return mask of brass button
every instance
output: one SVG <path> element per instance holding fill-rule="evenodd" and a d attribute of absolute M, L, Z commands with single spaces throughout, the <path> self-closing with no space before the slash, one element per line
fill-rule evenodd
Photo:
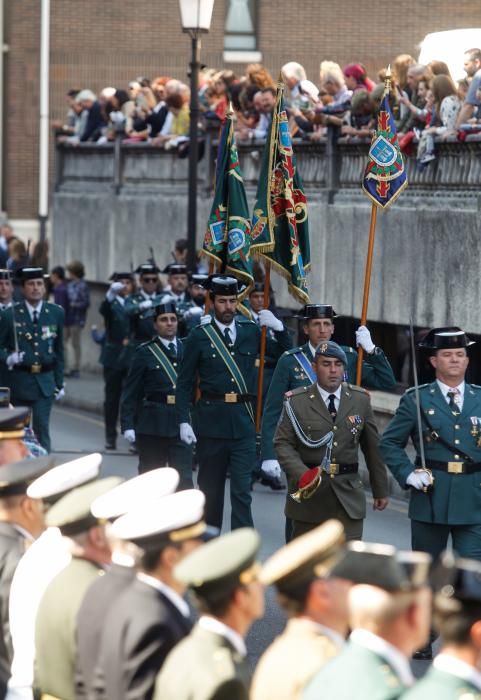
<path fill-rule="evenodd" d="M 338 445 L 338 444 L 335 440 L 333 443 L 333 446 L 337 447 Z"/>
<path fill-rule="evenodd" d="M 337 427 L 335 424 L 333 427 L 334 432 L 335 431 L 337 431 Z"/>
<path fill-rule="evenodd" d="M 460 443 L 460 440 L 459 439 L 455 439 L 454 442 L 456 445 Z"/>
<path fill-rule="evenodd" d="M 459 425 L 455 425 L 454 428 L 458 430 L 459 428 L 460 430 L 460 426 Z"/>
<path fill-rule="evenodd" d="M 454 454 L 454 458 L 456 459 L 460 459 L 460 456 L 458 454 Z"/>

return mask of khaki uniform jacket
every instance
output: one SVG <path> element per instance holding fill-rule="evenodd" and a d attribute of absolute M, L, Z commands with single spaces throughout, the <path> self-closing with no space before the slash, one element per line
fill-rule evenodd
<path fill-rule="evenodd" d="M 168 656 L 160 673 L 157 677 L 153 700 L 248 700 L 248 692 L 249 678 L 246 660 L 241 657 L 226 638 L 196 625 L 189 636 L 179 643 Z"/>
<path fill-rule="evenodd" d="M 318 440 L 331 430 L 335 432 L 330 462 L 340 464 L 353 464 L 359 461 L 359 447 L 364 453 L 374 499 L 388 497 L 388 477 L 379 449 L 379 437 L 368 393 L 361 388 L 343 382 L 338 412 L 334 423 L 327 409 L 316 384 L 294 390 L 290 399 L 290 403 L 306 436 L 313 440 Z M 352 520 L 364 519 L 366 511 L 366 501 L 362 482 L 358 473 L 351 473 L 332 477 L 323 474 L 320 487 L 312 497 L 299 503 L 287 496 L 285 512 L 288 517 L 294 520 L 313 523 L 323 522 L 330 518 L 340 517 L 338 503 Z M 323 447 L 314 449 L 306 446 L 298 438 L 284 408 L 274 439 L 274 445 L 279 463 L 287 475 L 289 495 L 298 490 L 298 480 L 308 467 L 319 466 L 327 448 Z"/>
<path fill-rule="evenodd" d="M 261 657 L 255 671 L 252 682 L 250 700 L 300 700 L 303 689 L 326 662 L 338 654 L 340 650 L 334 642 L 322 632 L 317 624 L 305 617 L 295 617 L 289 620 L 283 633 L 276 638 Z"/>

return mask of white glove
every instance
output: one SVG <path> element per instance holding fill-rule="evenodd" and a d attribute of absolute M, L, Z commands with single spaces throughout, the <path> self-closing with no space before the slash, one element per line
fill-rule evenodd
<path fill-rule="evenodd" d="M 193 430 L 189 423 L 180 423 L 180 437 L 181 441 L 188 445 L 194 444 L 198 441 Z"/>
<path fill-rule="evenodd" d="M 150 299 L 144 301 L 139 304 L 139 307 L 141 310 L 145 310 L 151 308 L 153 305 L 153 301 Z"/>
<path fill-rule="evenodd" d="M 136 437 L 135 431 L 132 429 L 128 429 L 124 431 L 123 435 L 126 440 L 131 444 L 135 443 Z"/>
<path fill-rule="evenodd" d="M 282 331 L 284 328 L 283 324 L 270 310 L 264 309 L 258 312 L 260 327 L 264 326 L 278 332 Z"/>
<path fill-rule="evenodd" d="M 209 314 L 205 314 L 207 315 L 202 315 L 200 319 L 200 324 L 201 326 L 209 324 L 212 320 L 212 316 Z"/>
<path fill-rule="evenodd" d="M 58 389 L 55 390 L 54 395 L 56 401 L 60 400 L 61 399 L 65 396 L 65 390 L 62 386 L 62 388 Z"/>
<path fill-rule="evenodd" d="M 274 477 L 280 478 L 281 474 L 281 469 L 280 465 L 278 461 L 273 459 L 271 459 L 262 461 L 261 470 L 269 476 Z"/>
<path fill-rule="evenodd" d="M 360 326 L 355 333 L 357 346 L 361 346 L 367 354 L 371 354 L 374 350 L 376 346 L 372 341 L 370 332 L 366 326 Z"/>
<path fill-rule="evenodd" d="M 423 488 L 431 484 L 431 479 L 428 473 L 424 471 L 414 471 L 409 474 L 406 480 L 406 485 L 411 486 L 418 490 L 423 490 Z"/>
<path fill-rule="evenodd" d="M 193 320 L 200 319 L 200 318 L 203 314 L 203 310 L 201 307 L 196 306 L 189 308 L 184 314 L 184 319 L 187 320 Z"/>
<path fill-rule="evenodd" d="M 118 294 L 124 287 L 123 283 L 119 281 L 116 281 L 111 284 L 106 294 L 106 297 L 109 302 L 112 302 Z"/>
<path fill-rule="evenodd" d="M 14 352 L 9 355 L 6 359 L 6 363 L 9 369 L 13 369 L 14 365 L 22 363 L 23 359 L 25 355 L 25 352 L 21 351 L 23 352 Z"/>

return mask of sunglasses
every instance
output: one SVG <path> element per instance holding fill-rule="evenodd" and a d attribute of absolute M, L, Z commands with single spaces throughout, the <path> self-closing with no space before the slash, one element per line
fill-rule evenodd
<path fill-rule="evenodd" d="M 143 281 L 149 283 L 153 283 L 158 281 L 158 278 L 156 277 L 142 277 Z"/>

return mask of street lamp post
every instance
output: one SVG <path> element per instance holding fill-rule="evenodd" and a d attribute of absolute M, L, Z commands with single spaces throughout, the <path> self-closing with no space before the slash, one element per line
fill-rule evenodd
<path fill-rule="evenodd" d="M 211 22 L 214 0 L 179 0 L 182 26 L 183 32 L 188 33 L 191 38 L 191 44 L 192 50 L 190 68 L 190 131 L 189 154 L 188 195 L 188 215 L 187 224 L 188 254 L 188 265 L 191 270 L 195 270 L 196 260 L 197 199 L 198 134 L 199 103 L 198 96 L 198 89 L 200 62 L 200 50 L 201 46 L 200 35 L 209 31 Z"/>

